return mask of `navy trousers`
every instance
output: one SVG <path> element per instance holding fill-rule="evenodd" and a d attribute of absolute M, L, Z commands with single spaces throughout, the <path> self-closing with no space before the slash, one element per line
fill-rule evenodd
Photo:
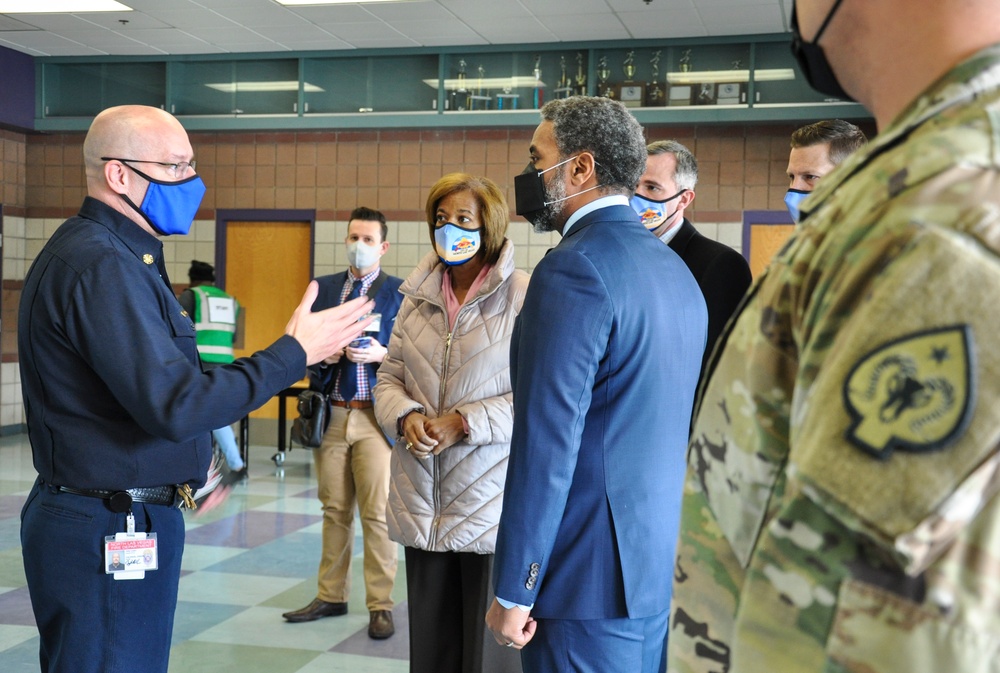
<path fill-rule="evenodd" d="M 157 533 L 158 570 L 147 572 L 143 580 L 117 580 L 105 573 L 104 538 L 126 530 L 126 515 L 112 512 L 102 499 L 57 492 L 52 487 L 36 482 L 23 508 L 21 520 L 22 554 L 29 593 L 40 636 L 40 661 L 42 673 L 167 673 L 184 538 L 184 524 L 181 510 L 165 505 L 132 504 L 137 532 Z"/>
<path fill-rule="evenodd" d="M 611 619 L 573 620 L 539 619 L 535 636 L 522 650 L 522 664 L 524 673 L 657 673 L 660 664 L 669 609 L 657 615 L 640 619 Z"/>

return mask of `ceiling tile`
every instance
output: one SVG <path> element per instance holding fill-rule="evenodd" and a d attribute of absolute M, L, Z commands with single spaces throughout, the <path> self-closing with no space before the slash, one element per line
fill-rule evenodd
<path fill-rule="evenodd" d="M 533 43 L 550 41 L 556 44 L 557 40 L 555 34 L 539 21 L 533 18 L 528 19 L 518 18 L 492 18 L 488 20 L 478 20 L 469 24 L 473 30 L 493 44 Z"/>
<path fill-rule="evenodd" d="M 365 22 L 353 23 L 336 23 L 332 24 L 324 23 L 319 25 L 323 30 L 337 37 L 353 44 L 355 39 L 364 38 L 386 39 L 404 37 L 399 31 L 383 22 L 370 20 Z"/>
<path fill-rule="evenodd" d="M 104 14 L 0 16 L 0 31 L 15 48 L 33 54 L 58 50 L 61 55 L 104 53 L 135 54 L 138 44 L 147 45 L 151 53 L 216 53 L 220 52 L 368 48 L 502 44 L 537 44 L 601 40 L 674 38 L 786 32 L 791 0 L 626 0 L 424 0 L 365 5 L 359 4 L 291 8 L 278 5 L 274 0 L 128 0 L 135 11 Z M 40 32 L 44 37 L 16 39 L 15 32 Z M 117 45 L 109 41 L 100 28 L 120 34 Z M 170 37 L 170 28 L 190 33 L 188 38 Z"/>
<path fill-rule="evenodd" d="M 560 40 L 566 41 L 583 40 L 606 40 L 627 39 L 631 37 L 625 27 L 617 17 L 610 17 L 605 14 L 577 14 L 573 16 L 543 16 L 538 19 Z"/>
<path fill-rule="evenodd" d="M 360 5 L 332 5 L 330 6 L 302 7 L 288 8 L 291 12 L 311 22 L 319 24 L 338 22 L 362 22 L 374 20 L 375 16 Z"/>
<path fill-rule="evenodd" d="M 329 35 L 324 39 L 312 40 L 305 40 L 299 39 L 295 40 L 290 43 L 288 41 L 281 43 L 297 51 L 318 51 L 341 50 L 351 50 L 356 48 L 353 44 Z"/>
<path fill-rule="evenodd" d="M 386 22 L 392 27 L 418 41 L 426 39 L 455 40 L 461 40 L 460 44 L 474 44 L 481 43 L 482 39 L 476 32 L 467 25 L 456 19 L 438 20 L 421 19 L 401 22 L 395 19 Z"/>
<path fill-rule="evenodd" d="M 401 20 L 425 20 L 430 19 L 441 20 L 454 19 L 456 14 L 437 2 L 428 0 L 421 2 L 406 2 L 396 3 L 392 2 L 371 4 L 364 7 L 373 15 L 388 21 L 397 22 Z M 467 1 L 467 5 L 474 4 Z"/>
<path fill-rule="evenodd" d="M 619 17 L 631 35 L 637 39 L 705 36 L 707 32 L 701 15 L 694 8 L 686 10 L 642 12 L 619 12 Z"/>
<path fill-rule="evenodd" d="M 233 26 L 239 25 L 238 14 L 234 13 L 232 17 L 228 18 L 218 13 L 201 9 L 177 9 L 172 5 L 166 5 L 170 8 L 158 9 L 149 13 L 154 17 L 173 27 L 184 29 L 196 27 L 203 28 Z"/>
<path fill-rule="evenodd" d="M 37 31 L 1 32 L 0 37 L 16 45 L 20 45 L 40 52 L 46 55 L 99 55 L 105 53 L 100 50 L 86 46 L 51 33 Z"/>
<path fill-rule="evenodd" d="M 37 30 L 38 27 L 22 21 L 20 21 L 8 15 L 0 14 L 0 32 L 10 31 L 33 30 Z"/>
<path fill-rule="evenodd" d="M 391 36 L 391 34 L 383 37 L 360 37 L 349 40 L 355 47 L 360 49 L 375 48 L 397 48 L 421 46 L 421 43 L 402 35 Z"/>

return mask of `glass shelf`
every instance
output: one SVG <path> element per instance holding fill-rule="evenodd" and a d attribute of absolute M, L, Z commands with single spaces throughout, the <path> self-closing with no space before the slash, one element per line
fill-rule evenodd
<path fill-rule="evenodd" d="M 169 110 L 177 116 L 216 114 L 225 115 L 294 113 L 297 107 L 299 84 L 298 59 L 283 59 L 266 60 L 200 61 L 172 63 L 171 71 L 172 97 Z"/>
<path fill-rule="evenodd" d="M 835 104 L 849 102 L 817 92 L 810 87 L 796 67 L 790 64 L 792 58 L 787 44 L 783 43 L 759 44 L 756 50 L 755 105 L 796 104 Z M 787 76 L 778 78 L 765 78 L 760 76 L 761 72 L 767 73 L 776 70 L 787 72 Z"/>
<path fill-rule="evenodd" d="M 437 99 L 421 82 L 428 78 L 438 81 L 438 55 L 414 55 L 349 58 L 307 58 L 303 60 L 305 114 L 392 112 L 406 112 L 430 110 L 436 107 Z"/>
<path fill-rule="evenodd" d="M 597 82 L 596 93 L 621 100 L 627 107 L 636 108 L 723 106 L 748 108 L 748 85 L 751 79 L 750 63 L 752 46 L 748 43 L 729 43 L 717 45 L 685 45 L 599 50 L 595 53 Z"/>
<path fill-rule="evenodd" d="M 44 116 L 60 117 L 93 116 L 105 108 L 125 104 L 140 104 L 161 107 L 165 104 L 166 64 L 162 62 L 142 63 L 44 63 L 40 66 L 44 101 L 42 112 Z"/>
<path fill-rule="evenodd" d="M 161 59 L 117 57 L 44 57 L 36 59 L 39 88 L 35 126 L 38 130 L 74 130 L 86 127 L 86 120 L 110 105 L 136 103 L 165 107 L 192 128 L 225 129 L 446 127 L 536 124 L 538 116 L 527 114 L 550 100 L 578 94 L 608 95 L 635 109 L 642 123 L 724 123 L 772 119 L 812 120 L 816 115 L 815 107 L 827 106 L 829 114 L 861 118 L 869 117 L 860 106 L 824 96 L 810 89 L 796 68 L 785 34 L 738 39 L 680 39 L 550 45 L 515 45 L 472 48 L 426 48 L 284 54 L 176 56 Z"/>
<path fill-rule="evenodd" d="M 445 92 L 445 110 L 449 112 L 538 109 L 550 98 L 564 98 L 577 93 L 587 94 L 588 60 L 586 51 L 569 51 L 455 54 L 443 56 L 445 79 L 425 79 L 424 83 L 436 90 L 443 84 Z"/>

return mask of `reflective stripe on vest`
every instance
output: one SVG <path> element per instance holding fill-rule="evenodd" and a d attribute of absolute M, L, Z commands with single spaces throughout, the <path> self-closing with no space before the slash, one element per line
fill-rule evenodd
<path fill-rule="evenodd" d="M 193 321 L 196 329 L 196 346 L 202 361 L 217 363 L 231 363 L 234 359 L 233 340 L 236 329 L 236 320 L 238 312 L 238 303 L 232 296 L 213 286 L 197 286 L 191 288 L 195 301 Z"/>

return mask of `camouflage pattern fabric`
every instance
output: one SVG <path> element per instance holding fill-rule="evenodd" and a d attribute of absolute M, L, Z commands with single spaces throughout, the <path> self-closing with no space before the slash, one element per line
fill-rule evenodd
<path fill-rule="evenodd" d="M 803 224 L 751 289 L 714 358 L 690 443 L 669 635 L 668 670 L 677 673 L 843 673 L 950 673 L 1000 670 L 1000 498 L 994 497 L 1000 483 L 1000 96 L 1000 44 L 967 60 L 930 88 L 869 145 L 823 179 L 803 207 Z"/>

